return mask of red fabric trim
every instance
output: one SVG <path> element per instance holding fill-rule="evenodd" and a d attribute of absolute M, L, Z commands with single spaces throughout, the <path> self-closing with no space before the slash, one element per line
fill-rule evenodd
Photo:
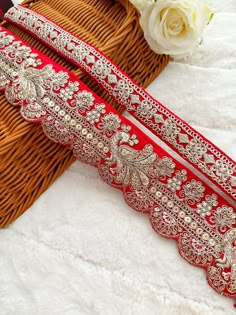
<path fill-rule="evenodd" d="M 6 16 L 6 19 L 14 23 L 23 28 L 38 38 L 51 48 L 57 50 L 59 54 L 78 66 L 102 86 L 110 94 L 124 106 L 131 114 L 157 136 L 196 168 L 210 180 L 236 201 L 236 188 L 233 188 L 230 183 L 235 178 L 236 182 L 236 165 L 234 161 L 212 143 L 181 119 L 141 88 L 108 58 L 96 48 L 62 28 L 52 21 L 40 14 L 30 9 L 26 9 L 22 5 L 17 8 L 12 8 Z M 53 26 L 57 28 L 57 36 L 61 32 L 65 32 L 73 44 L 77 40 L 84 44 L 84 46 L 89 47 L 95 52 L 96 58 L 101 58 L 107 61 L 106 66 L 113 71 L 112 72 L 114 75 L 114 69 L 119 73 L 121 78 L 125 78 L 126 82 L 131 82 L 135 89 L 133 95 L 140 96 L 141 95 L 140 99 L 147 100 L 153 105 L 153 108 L 162 109 L 162 117 L 170 118 L 173 123 L 181 129 L 179 133 L 176 137 L 176 142 L 173 143 L 174 140 L 167 137 L 166 132 L 160 132 L 160 130 L 156 130 L 157 124 L 153 115 L 148 124 L 144 117 L 142 117 L 138 114 L 137 105 L 130 106 L 130 99 L 123 99 L 115 92 L 115 84 L 109 84 L 108 79 L 103 79 L 99 76 L 95 76 L 92 70 L 92 63 L 89 63 L 85 57 L 82 61 L 77 58 L 72 58 L 68 48 L 61 49 L 56 43 L 56 39 L 51 41 L 51 45 L 49 42 L 50 37 L 44 38 L 40 37 L 37 32 L 38 27 L 26 27 L 27 22 L 24 18 L 20 18 L 17 22 L 13 17 L 16 11 L 21 9 L 30 16 L 30 12 L 36 14 L 39 20 L 44 18 L 53 28 Z M 203 145 L 204 154 L 198 159 L 190 154 L 186 150 L 187 144 L 190 139 L 197 142 L 200 138 Z M 225 179 L 220 170 L 227 167 L 229 168 L 229 173 Z M 180 137 L 186 134 L 189 138 L 186 143 L 182 143 Z M 213 160 L 206 164 L 204 159 L 209 158 Z M 214 160 L 216 165 L 219 160 L 218 170 L 214 163 Z M 45 23 L 43 19 L 41 23 Z"/>
<path fill-rule="evenodd" d="M 10 103 L 21 107 L 21 113 L 24 118 L 35 123 L 40 123 L 47 136 L 54 141 L 70 147 L 78 159 L 97 167 L 100 175 L 104 181 L 122 191 L 129 206 L 138 211 L 149 214 L 153 229 L 161 235 L 178 241 L 179 254 L 192 264 L 207 270 L 207 280 L 211 287 L 219 293 L 234 298 L 236 297 L 236 264 L 234 258 L 236 239 L 236 216 L 229 204 L 208 185 L 203 185 L 200 179 L 192 172 L 176 160 L 127 119 L 117 113 L 113 108 L 94 93 L 73 74 L 51 60 L 46 56 L 34 49 L 2 27 L 0 27 L 0 88 L 5 94 Z"/>

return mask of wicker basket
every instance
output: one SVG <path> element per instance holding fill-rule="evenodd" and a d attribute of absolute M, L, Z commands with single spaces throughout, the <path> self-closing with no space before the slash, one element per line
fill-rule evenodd
<path fill-rule="evenodd" d="M 154 54 L 149 48 L 143 37 L 139 24 L 138 14 L 128 0 L 119 0 L 115 1 L 109 0 L 38 0 L 33 2 L 25 0 L 24 5 L 29 6 L 48 17 L 70 31 L 80 36 L 100 49 L 144 88 L 158 75 L 168 62 L 168 57 Z M 27 209 L 74 160 L 71 151 L 47 139 L 43 133 L 40 126 L 29 123 L 23 120 L 19 113 L 19 109 L 12 106 L 8 103 L 4 95 L 0 95 L 0 218 L 0 226 L 2 227 L 12 222 Z M 27 33 L 14 25 L 5 22 L 4 26 L 16 35 L 77 75 L 92 89 L 121 112 L 121 109 L 112 98 L 76 67 Z"/>

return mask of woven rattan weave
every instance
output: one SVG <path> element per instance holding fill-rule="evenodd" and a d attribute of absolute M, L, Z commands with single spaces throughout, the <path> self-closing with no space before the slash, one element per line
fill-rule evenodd
<path fill-rule="evenodd" d="M 143 37 L 139 24 L 138 14 L 128 0 L 119 0 L 115 1 L 107 0 L 40 0 L 36 1 L 25 1 L 24 5 L 29 6 L 53 20 L 63 27 L 93 44 L 106 54 L 144 88 L 158 75 L 168 62 L 168 57 L 154 54 L 149 48 Z M 4 95 L 0 95 L 0 226 L 2 227 L 12 222 L 27 209 L 74 160 L 71 151 L 52 142 L 43 133 L 40 126 L 28 123 L 20 116 L 19 110 L 8 103 Z M 107 93 L 102 90 L 90 79 L 76 67 L 21 29 L 9 23 L 3 25 L 16 35 L 77 75 L 91 88 L 121 112 L 122 110 Z"/>

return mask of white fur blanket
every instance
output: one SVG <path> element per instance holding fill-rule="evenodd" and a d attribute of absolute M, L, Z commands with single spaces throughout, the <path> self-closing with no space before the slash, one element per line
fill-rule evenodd
<path fill-rule="evenodd" d="M 108 186 L 100 180 L 96 170 L 89 166 L 76 162 L 39 199 L 31 208 L 14 223 L 0 231 L 0 315 L 166 315 L 231 315 L 236 314 L 232 301 L 217 294 L 207 284 L 204 271 L 190 265 L 179 256 L 175 242 L 161 238 L 152 230 L 147 216 L 135 212 L 126 205 L 120 192 Z M 185 63 L 170 63 L 166 69 L 149 87 L 149 92 L 196 128 L 235 159 L 236 155 L 236 0 L 211 0 L 211 6 L 215 12 L 215 17 L 205 31 L 202 44 L 197 54 Z"/>

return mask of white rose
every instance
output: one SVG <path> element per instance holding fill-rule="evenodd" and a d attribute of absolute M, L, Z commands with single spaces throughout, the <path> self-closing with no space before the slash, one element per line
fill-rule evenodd
<path fill-rule="evenodd" d="M 130 1 L 139 11 L 143 10 L 148 3 L 150 4 L 151 3 L 155 3 L 155 0 L 130 0 Z"/>
<path fill-rule="evenodd" d="M 205 27 L 209 22 L 213 15 L 209 8 L 206 4 L 205 0 L 136 0 L 130 0 L 141 13 L 140 24 L 144 32 L 144 36 L 152 50 L 160 54 L 167 54 L 176 59 L 180 59 L 188 55 L 191 55 L 197 48 L 201 40 L 202 33 Z"/>

